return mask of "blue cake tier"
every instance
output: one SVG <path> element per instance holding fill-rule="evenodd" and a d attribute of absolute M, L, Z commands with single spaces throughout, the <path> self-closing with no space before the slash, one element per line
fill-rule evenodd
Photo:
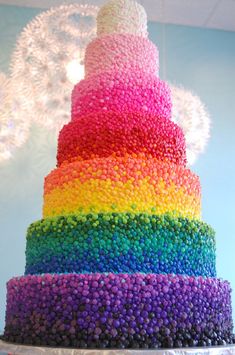
<path fill-rule="evenodd" d="M 141 214 L 123 214 L 114 213 L 110 214 L 96 214 L 63 216 L 44 219 L 30 225 L 27 235 L 26 260 L 26 269 L 25 274 L 56 273 L 101 273 L 105 272 L 120 273 L 147 273 L 166 274 L 170 273 L 212 277 L 216 276 L 215 258 L 215 240 L 213 228 L 200 221 L 183 218 L 175 218 L 169 215 L 160 216 Z"/>

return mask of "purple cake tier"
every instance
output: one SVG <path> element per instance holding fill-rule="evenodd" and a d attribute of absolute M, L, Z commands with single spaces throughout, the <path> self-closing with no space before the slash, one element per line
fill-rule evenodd
<path fill-rule="evenodd" d="M 28 344 L 41 345 L 101 348 L 109 347 L 126 348 L 142 348 L 173 347 L 204 345 L 215 345 L 233 342 L 232 329 L 231 290 L 228 282 L 213 278 L 187 277 L 171 275 L 149 274 L 95 274 L 47 274 L 40 276 L 32 275 L 11 279 L 7 286 L 7 304 L 6 323 L 4 340 Z"/>

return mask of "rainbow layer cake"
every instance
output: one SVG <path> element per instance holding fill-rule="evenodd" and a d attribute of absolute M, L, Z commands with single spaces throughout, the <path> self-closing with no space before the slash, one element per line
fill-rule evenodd
<path fill-rule="evenodd" d="M 171 121 L 171 94 L 168 84 L 158 78 L 159 64 L 157 47 L 148 39 L 146 12 L 140 5 L 131 0 L 111 0 L 101 8 L 97 17 L 97 37 L 88 45 L 85 56 L 85 78 L 73 87 L 71 108 L 71 121 L 61 129 L 58 140 L 57 166 L 45 179 L 44 187 L 43 218 L 29 225 L 27 235 L 25 276 L 12 278 L 7 285 L 7 306 L 4 339 L 13 342 L 37 345 L 88 348 L 150 348 L 217 345 L 228 344 L 234 341 L 232 330 L 231 288 L 228 282 L 216 278 L 216 259 L 215 234 L 212 228 L 201 220 L 201 188 L 199 178 L 187 166 L 185 137 L 181 128 Z"/>

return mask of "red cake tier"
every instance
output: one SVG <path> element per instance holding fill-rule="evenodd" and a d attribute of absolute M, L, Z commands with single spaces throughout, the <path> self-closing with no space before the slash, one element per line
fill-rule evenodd
<path fill-rule="evenodd" d="M 186 156 L 185 139 L 182 130 L 176 124 L 169 120 L 164 118 L 157 118 L 149 114 L 129 113 L 107 112 L 100 112 L 91 114 L 81 117 L 79 120 L 73 121 L 63 127 L 60 133 L 58 143 L 58 155 L 57 153 L 58 166 L 64 163 L 82 160 L 87 160 L 95 158 L 112 156 L 117 157 L 127 156 L 153 158 L 174 163 L 182 166 L 186 166 Z"/>

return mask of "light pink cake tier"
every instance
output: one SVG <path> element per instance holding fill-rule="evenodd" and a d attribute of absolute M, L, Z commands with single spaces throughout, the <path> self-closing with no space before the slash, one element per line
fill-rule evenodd
<path fill-rule="evenodd" d="M 129 34 L 112 34 L 99 37 L 93 40 L 87 47 L 85 57 L 85 76 L 86 78 L 93 75 L 112 70 L 123 72 L 130 71 L 141 71 L 145 73 L 158 75 L 159 68 L 158 51 L 156 46 L 151 41 L 146 38 Z"/>
<path fill-rule="evenodd" d="M 170 119 L 172 106 L 170 89 L 167 83 L 164 82 L 154 75 L 148 74 L 138 71 L 128 71 L 124 72 L 114 71 L 110 71 L 87 78 L 81 81 L 74 87 L 72 94 L 72 120 L 80 119 L 79 117 L 94 113 L 96 114 L 101 111 L 106 112 L 112 111 L 122 113 L 136 112 L 145 114 L 148 113 L 160 118 Z"/>

